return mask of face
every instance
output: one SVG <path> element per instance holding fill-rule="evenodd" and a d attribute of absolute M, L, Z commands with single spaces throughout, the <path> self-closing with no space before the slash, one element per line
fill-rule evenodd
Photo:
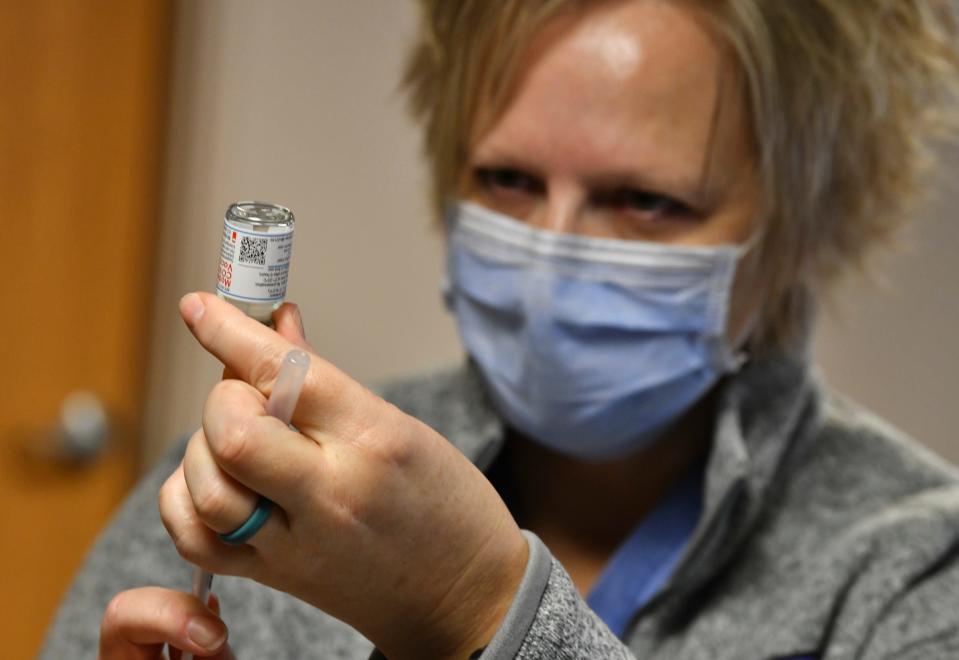
<path fill-rule="evenodd" d="M 518 72 L 516 92 L 498 120 L 474 141 L 460 196 L 533 225 L 558 232 L 687 245 L 712 245 L 744 242 L 751 236 L 758 206 L 758 192 L 746 113 L 732 87 L 731 66 L 721 47 L 692 9 L 662 0 L 625 0 L 597 3 L 574 16 L 555 20 L 537 36 Z M 753 312 L 756 287 L 748 263 L 741 265 L 734 291 L 729 332 L 734 339 Z"/>

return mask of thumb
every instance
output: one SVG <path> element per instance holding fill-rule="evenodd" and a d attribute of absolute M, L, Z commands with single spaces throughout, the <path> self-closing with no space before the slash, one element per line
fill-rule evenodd
<path fill-rule="evenodd" d="M 250 384 L 265 395 L 269 395 L 283 359 L 292 348 L 304 346 L 314 355 L 304 389 L 303 399 L 320 408 L 343 401 L 348 392 L 355 394 L 366 390 L 342 372 L 323 360 L 310 349 L 295 326 L 283 332 L 298 338 L 295 342 L 249 317 L 231 304 L 209 293 L 199 292 L 185 295 L 179 305 L 181 316 L 194 336 L 203 348 L 219 360 L 231 375 Z M 280 315 L 280 325 L 286 328 L 296 319 L 287 310 Z M 319 408 L 312 411 L 319 414 Z"/>
<path fill-rule="evenodd" d="M 179 305 L 181 315 L 192 333 L 203 347 L 223 364 L 229 374 L 254 386 L 262 391 L 267 391 L 278 369 L 283 356 L 295 346 L 292 342 L 261 323 L 247 316 L 235 306 L 208 293 L 201 292 L 184 295 Z"/>
<path fill-rule="evenodd" d="M 143 587 L 122 592 L 113 598 L 103 615 L 99 645 L 100 660 L 125 658 L 151 660 L 161 657 L 163 643 L 180 649 L 188 649 L 201 657 L 215 654 L 218 659 L 231 658 L 231 652 L 226 649 L 227 630 L 224 622 L 190 594 L 153 587 Z"/>
<path fill-rule="evenodd" d="M 309 352 L 315 352 L 306 340 L 302 317 L 298 305 L 291 303 L 283 303 L 272 315 L 273 327 L 278 334 L 300 348 Z M 223 380 L 238 378 L 237 374 L 228 367 L 224 367 L 222 376 Z"/>

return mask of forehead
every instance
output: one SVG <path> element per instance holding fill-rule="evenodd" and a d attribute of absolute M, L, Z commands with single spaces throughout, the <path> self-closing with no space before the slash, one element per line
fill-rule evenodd
<path fill-rule="evenodd" d="M 723 51 L 702 20 L 687 6 L 660 0 L 627 0 L 597 3 L 574 15 L 554 20 L 535 38 L 519 68 L 515 94 L 496 123 L 473 145 L 476 158 L 513 158 L 518 156 L 536 166 L 572 174 L 602 170 L 648 170 L 678 177 L 700 174 L 709 155 L 720 159 L 733 155 L 713 141 L 721 132 L 736 132 L 740 120 L 723 127 L 715 120 L 731 114 L 725 109 L 717 115 L 720 92 L 721 75 L 728 67 Z M 742 113 L 736 110 L 732 114 L 739 120 Z"/>

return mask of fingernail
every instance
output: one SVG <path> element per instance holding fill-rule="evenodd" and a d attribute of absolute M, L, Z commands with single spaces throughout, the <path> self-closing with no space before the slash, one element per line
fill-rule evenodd
<path fill-rule="evenodd" d="M 203 315 L 205 311 L 205 307 L 199 296 L 195 293 L 189 293 L 182 297 L 179 303 L 179 309 L 184 318 L 191 326 L 197 323 Z"/>
<path fill-rule="evenodd" d="M 209 650 L 214 650 L 220 647 L 225 642 L 227 635 L 226 627 L 219 621 L 205 617 L 192 617 L 187 625 L 187 634 L 190 640 L 204 649 Z"/>

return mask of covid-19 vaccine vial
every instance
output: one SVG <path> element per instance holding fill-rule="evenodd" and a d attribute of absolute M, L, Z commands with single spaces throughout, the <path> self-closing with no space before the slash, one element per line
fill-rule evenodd
<path fill-rule="evenodd" d="M 294 225 L 294 216 L 290 209 L 276 204 L 252 201 L 232 203 L 225 214 L 217 283 L 217 294 L 230 302 L 253 318 L 265 323 L 271 323 L 271 313 L 284 302 L 292 253 Z"/>

